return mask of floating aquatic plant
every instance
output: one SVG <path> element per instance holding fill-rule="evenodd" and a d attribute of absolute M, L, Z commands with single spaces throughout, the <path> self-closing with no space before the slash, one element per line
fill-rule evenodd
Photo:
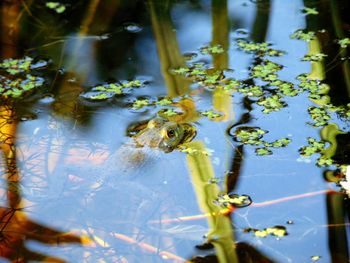
<path fill-rule="evenodd" d="M 248 53 L 254 53 L 260 56 L 281 56 L 285 53 L 282 51 L 271 48 L 271 44 L 265 42 L 261 43 L 251 42 L 245 40 L 239 39 L 238 41 L 237 39 L 237 44 L 238 48 Z"/>
<path fill-rule="evenodd" d="M 308 42 L 309 42 L 314 39 L 315 39 L 316 35 L 317 34 L 313 31 L 306 32 L 305 30 L 300 29 L 296 31 L 290 36 L 290 38 L 295 39 L 302 40 Z"/>
<path fill-rule="evenodd" d="M 0 69 L 5 70 L 8 74 L 15 75 L 21 73 L 28 73 L 29 71 L 47 66 L 48 62 L 43 60 L 41 60 L 34 62 L 34 59 L 30 57 L 26 56 L 24 58 L 20 59 L 15 59 L 11 58 L 3 60 L 0 64 Z"/>
<path fill-rule="evenodd" d="M 346 47 L 350 46 L 350 38 L 344 38 L 337 41 L 338 45 L 339 44 L 341 48 L 348 48 Z"/>
<path fill-rule="evenodd" d="M 323 150 L 325 146 L 325 142 L 323 141 L 319 141 L 311 137 L 310 137 L 306 140 L 308 140 L 308 146 L 305 146 L 299 149 L 300 154 L 303 156 L 310 156 L 316 153 L 321 153 Z"/>
<path fill-rule="evenodd" d="M 21 59 L 12 59 L 12 58 L 3 60 L 0 64 L 0 70 L 4 71 L 4 74 L 0 75 L 0 97 L 3 99 L 15 99 L 17 100 L 23 98 L 28 94 L 34 90 L 44 85 L 44 78 L 35 75 L 34 70 L 44 67 L 48 64 L 46 61 L 40 61 L 34 62 L 34 59 L 30 57 L 25 57 Z"/>
<path fill-rule="evenodd" d="M 306 146 L 304 146 L 299 149 L 299 153 L 303 156 L 308 157 L 318 153 L 322 155 L 317 159 L 317 160 L 316 164 L 319 166 L 329 166 L 335 163 L 334 162 L 330 157 L 329 157 L 322 154 L 325 150 L 326 143 L 323 141 L 319 141 L 313 138 L 309 137 L 308 140 L 308 145 Z"/>
<path fill-rule="evenodd" d="M 227 207 L 231 206 L 238 207 L 244 207 L 249 206 L 252 202 L 251 198 L 247 195 L 229 194 L 222 194 L 218 196 L 216 200 L 214 200 L 214 204 L 219 205 L 217 206 Z"/>
<path fill-rule="evenodd" d="M 55 2 L 47 2 L 46 5 L 46 7 L 53 10 L 58 13 L 63 13 L 66 9 L 65 5 L 61 4 L 63 3 Z"/>
<path fill-rule="evenodd" d="M 211 156 L 213 152 L 213 150 L 209 149 L 200 150 L 196 148 L 192 147 L 191 147 L 188 145 L 184 144 L 179 146 L 179 151 L 186 153 L 191 155 L 202 154 L 206 156 Z"/>
<path fill-rule="evenodd" d="M 313 126 L 318 127 L 327 125 L 329 120 L 331 120 L 331 116 L 329 115 L 327 111 L 324 107 L 320 107 L 310 106 L 308 109 L 308 111 L 310 115 L 314 122 L 315 123 L 312 123 Z"/>
<path fill-rule="evenodd" d="M 224 52 L 225 51 L 221 45 L 212 45 L 210 46 L 206 46 L 201 48 L 200 51 L 203 54 L 220 54 Z"/>
<path fill-rule="evenodd" d="M 266 113 L 271 113 L 271 112 L 280 110 L 280 109 L 285 107 L 288 105 L 281 99 L 283 98 L 279 95 L 271 95 L 273 96 L 264 97 L 260 98 L 257 103 L 259 105 L 264 107 L 263 111 L 261 112 Z"/>
<path fill-rule="evenodd" d="M 273 226 L 275 227 L 271 227 L 260 230 L 259 229 L 249 228 L 244 229 L 244 232 L 249 233 L 249 232 L 253 232 L 256 237 L 262 237 L 264 238 L 270 235 L 273 236 L 274 236 L 279 238 L 288 235 L 286 227 L 282 226 Z"/>
<path fill-rule="evenodd" d="M 201 112 L 201 115 L 208 117 L 211 120 L 215 120 L 223 116 L 223 114 L 215 111 L 213 110 L 209 110 Z"/>
<path fill-rule="evenodd" d="M 269 60 L 263 60 L 261 63 L 253 67 L 251 71 L 251 76 L 254 78 L 259 78 L 265 81 L 273 81 L 277 80 L 277 76 L 276 72 L 277 72 L 283 68 L 282 66 L 276 63 Z"/>
<path fill-rule="evenodd" d="M 300 89 L 295 88 L 293 84 L 289 82 L 280 80 L 276 80 L 272 82 L 268 85 L 277 87 L 277 89 L 276 91 L 280 94 L 284 96 L 288 96 L 293 97 L 298 95 L 301 91 Z"/>
<path fill-rule="evenodd" d="M 304 56 L 301 60 L 304 61 L 308 61 L 315 62 L 322 61 L 326 56 L 327 58 L 327 55 L 322 53 L 318 53 L 314 54 L 308 54 Z"/>
<path fill-rule="evenodd" d="M 137 110 L 150 105 L 152 104 L 150 102 L 149 99 L 137 99 L 133 102 L 132 107 L 132 109 Z"/>
<path fill-rule="evenodd" d="M 319 14 L 317 10 L 315 9 L 317 8 L 313 8 L 305 7 L 301 10 L 307 15 L 317 15 Z"/>
<path fill-rule="evenodd" d="M 256 154 L 259 155 L 271 155 L 273 151 L 269 148 L 277 148 L 286 147 L 291 141 L 291 139 L 287 138 L 283 138 L 276 140 L 272 142 L 268 142 L 262 139 L 263 137 L 267 132 L 257 127 L 242 126 L 237 128 L 234 133 L 234 137 L 236 141 L 244 144 L 258 146 L 262 146 L 264 147 L 259 147 L 255 149 Z"/>
<path fill-rule="evenodd" d="M 264 94 L 263 89 L 261 86 L 253 85 L 246 85 L 241 88 L 238 89 L 238 91 L 245 95 L 249 97 L 260 97 Z"/>
<path fill-rule="evenodd" d="M 145 85 L 141 80 L 132 80 L 130 81 L 125 81 L 114 83 L 107 83 L 99 85 L 93 87 L 88 91 L 81 94 L 80 95 L 82 98 L 93 101 L 98 101 L 108 99 L 118 95 L 122 95 L 126 93 L 128 91 L 134 89 L 132 88 L 137 88 L 141 87 Z"/>
<path fill-rule="evenodd" d="M 271 155 L 273 154 L 272 150 L 271 150 L 266 147 L 261 147 L 263 148 L 256 148 L 255 151 L 256 154 L 262 156 L 267 155 Z"/>

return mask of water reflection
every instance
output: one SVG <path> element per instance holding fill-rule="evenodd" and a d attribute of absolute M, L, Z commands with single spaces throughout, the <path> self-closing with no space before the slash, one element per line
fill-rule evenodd
<path fill-rule="evenodd" d="M 335 1 L 304 1 L 306 6 L 319 8 L 320 16 L 312 17 L 302 13 L 302 1 L 292 3 L 294 12 L 289 10 L 290 5 L 282 0 L 270 1 L 221 0 L 205 1 L 118 1 L 92 0 L 69 3 L 62 15 L 34 1 L 2 2 L 2 58 L 36 56 L 50 58 L 51 63 L 40 76 L 45 81 L 36 94 L 30 94 L 16 104 L 4 103 L 0 121 L 4 171 L 6 185 L 3 194 L 4 206 L 1 210 L 4 258 L 14 259 L 17 254 L 25 259 L 61 262 L 60 258 L 33 252 L 41 246 L 32 245 L 29 249 L 24 238 L 51 244 L 62 242 L 84 244 L 89 239 L 53 229 L 51 223 L 86 233 L 95 241 L 95 247 L 72 247 L 72 254 L 63 252 L 73 262 L 83 259 L 95 262 L 102 259 L 123 262 L 154 261 L 237 262 L 307 261 L 314 251 L 323 253 L 322 258 L 343 261 L 348 260 L 347 211 L 343 196 L 327 190 L 330 186 L 319 176 L 324 169 L 313 165 L 313 157 L 303 159 L 297 154 L 308 136 L 320 136 L 331 145 L 316 153 L 347 166 L 348 151 L 346 125 L 339 125 L 332 132 L 332 123 L 319 130 L 305 124 L 310 121 L 306 109 L 309 105 L 326 108 L 326 93 L 321 94 L 324 100 L 308 101 L 305 88 L 298 96 L 283 96 L 285 108 L 270 114 L 261 113 L 263 99 L 275 95 L 282 96 L 276 83 L 253 75 L 253 69 L 263 65 L 266 60 L 283 63 L 276 77 L 285 76 L 294 90 L 302 90 L 294 78 L 308 67 L 296 58 L 309 46 L 310 55 L 326 50 L 329 64 L 310 62 L 311 70 L 307 76 L 330 82 L 331 90 L 329 99 L 341 103 L 349 98 L 334 88 L 348 86 L 348 65 L 346 49 L 338 50 L 327 39 L 346 37 L 344 26 L 348 25 Z M 285 149 L 277 149 L 272 156 L 256 156 L 249 146 L 232 139 L 232 131 L 243 125 L 271 130 L 265 137 L 286 136 L 294 142 Z M 85 101 L 79 94 L 103 83 L 126 83 L 150 72 L 155 81 L 125 92 L 118 84 L 113 96 L 97 103 Z M 287 59 L 237 50 L 237 38 L 249 39 L 264 45 L 266 40 L 286 46 Z M 319 25 L 325 24 L 329 33 L 316 32 L 317 38 L 294 49 L 295 41 L 283 36 L 296 30 L 306 19 L 309 29 L 320 30 Z M 264 238 L 244 233 L 243 228 L 265 229 L 295 220 L 297 224 L 287 224 L 289 236 L 281 242 L 270 236 Z M 250 195 L 255 203 L 243 209 L 229 203 L 240 201 L 241 193 Z M 314 202 L 311 196 L 328 193 L 326 202 Z M 331 168 L 325 172 L 334 181 L 339 182 L 338 174 Z M 245 91 L 251 87 L 260 87 L 261 97 Z M 24 161 L 19 171 L 16 157 L 19 151 Z M 319 225 L 326 225 L 330 236 L 320 230 Z M 328 214 L 328 225 L 323 223 L 325 208 Z M 151 154 L 159 155 L 152 162 L 146 161 Z M 188 75 L 174 74 L 174 70 L 187 71 Z M 265 145 L 272 144 L 274 138 L 266 138 Z M 328 240 L 331 255 L 324 251 Z M 282 204 L 299 200 L 303 196 L 305 202 Z M 289 13 L 296 16 L 292 24 Z M 14 251 L 12 243 L 22 249 Z M 330 16 L 333 24 L 324 22 Z M 196 18 L 203 22 L 196 26 Z M 349 5 L 340 3 L 345 10 Z M 302 247 L 303 253 L 294 252 Z M 195 71 L 201 76 L 196 80 Z M 140 107 L 133 107 L 138 100 Z"/>

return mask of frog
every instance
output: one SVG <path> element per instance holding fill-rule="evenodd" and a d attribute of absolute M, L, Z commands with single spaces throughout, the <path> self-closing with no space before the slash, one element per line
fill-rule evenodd
<path fill-rule="evenodd" d="M 130 179 L 141 174 L 141 171 L 144 166 L 154 163 L 163 153 L 168 154 L 176 150 L 182 145 L 191 141 L 196 135 L 196 129 L 194 125 L 184 122 L 177 122 L 158 116 L 148 120 L 141 121 L 129 125 L 126 130 L 126 135 L 128 138 L 121 146 L 114 151 L 103 157 L 104 160 L 97 165 L 86 162 L 84 164 L 69 168 L 69 171 L 78 174 L 85 170 L 84 174 L 89 174 L 88 178 L 93 184 L 96 182 L 100 185 L 105 183 L 109 184 L 119 180 Z"/>
<path fill-rule="evenodd" d="M 142 122 L 128 128 L 128 134 L 132 137 L 135 144 L 137 148 L 146 146 L 160 150 L 166 153 L 172 152 L 175 149 L 180 145 L 190 141 L 194 138 L 196 134 L 196 130 L 194 126 L 188 123 L 177 123 L 173 121 L 170 121 L 162 117 L 156 117 L 146 122 Z"/>

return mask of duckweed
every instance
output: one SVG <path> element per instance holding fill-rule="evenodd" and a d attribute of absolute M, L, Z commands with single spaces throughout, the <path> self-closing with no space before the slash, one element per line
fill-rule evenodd
<path fill-rule="evenodd" d="M 251 76 L 254 78 L 259 78 L 265 81 L 273 81 L 277 80 L 277 76 L 276 72 L 277 72 L 283 68 L 282 66 L 274 62 L 267 60 L 263 60 L 261 63 L 253 67 L 251 71 Z"/>
<path fill-rule="evenodd" d="M 252 202 L 251 198 L 247 195 L 229 194 L 220 194 L 216 200 L 214 200 L 214 204 L 219 205 L 217 206 L 227 207 L 232 206 L 239 207 L 244 207 L 249 206 Z"/>
<path fill-rule="evenodd" d="M 86 92 L 80 94 L 80 97 L 87 100 L 96 101 L 104 100 L 116 96 L 125 94 L 127 91 L 144 86 L 146 84 L 139 80 L 132 80 L 130 81 L 125 81 L 113 83 L 107 83 L 95 86 Z"/>
<path fill-rule="evenodd" d="M 338 45 L 339 44 L 341 48 L 348 48 L 346 47 L 350 46 L 350 38 L 344 38 L 337 41 Z"/>
<path fill-rule="evenodd" d="M 263 56 L 281 56 L 285 53 L 284 52 L 279 50 L 273 49 L 271 48 L 271 44 L 265 42 L 261 43 L 250 42 L 245 40 L 240 39 L 238 40 L 237 41 L 237 45 L 239 49 L 248 53 L 255 53 L 256 55 Z"/>
<path fill-rule="evenodd" d="M 304 61 L 308 61 L 315 62 L 322 61 L 326 56 L 327 58 L 327 55 L 322 53 L 318 53 L 314 54 L 308 54 L 304 56 L 301 60 Z"/>
<path fill-rule="evenodd" d="M 310 115 L 314 122 L 315 123 L 309 123 L 313 126 L 318 127 L 327 125 L 329 120 L 331 120 L 331 116 L 330 116 L 325 108 L 321 107 L 310 106 L 308 109 L 308 111 Z"/>
<path fill-rule="evenodd" d="M 325 146 L 325 142 L 323 141 L 318 141 L 315 139 L 311 137 L 310 137 L 306 140 L 308 140 L 308 146 L 305 146 L 299 149 L 299 153 L 303 156 L 310 156 L 316 153 L 321 153 L 323 150 Z"/>
<path fill-rule="evenodd" d="M 264 146 L 262 147 L 257 147 L 254 152 L 258 155 L 270 155 L 272 154 L 272 150 L 268 148 L 277 148 L 286 147 L 291 141 L 291 139 L 287 138 L 283 138 L 276 140 L 272 142 L 267 142 L 261 139 L 263 138 L 263 137 L 267 132 L 261 129 L 256 127 L 243 126 L 238 128 L 237 128 L 235 132 L 234 133 L 234 139 L 238 142 L 249 145 L 258 146 Z"/>
<path fill-rule="evenodd" d="M 296 31 L 290 36 L 290 38 L 295 39 L 302 40 L 308 42 L 309 42 L 314 39 L 315 39 L 316 35 L 316 33 L 312 31 L 307 32 L 304 30 L 300 29 Z"/>
<path fill-rule="evenodd" d="M 252 228 L 247 228 L 242 231 L 247 232 L 245 233 L 253 232 L 256 237 L 260 237 L 264 238 L 270 235 L 270 236 L 274 236 L 280 238 L 285 236 L 289 234 L 288 233 L 286 227 L 282 226 L 275 226 L 273 227 L 269 227 L 261 230 Z"/>
<path fill-rule="evenodd" d="M 203 54 L 220 54 L 224 52 L 224 50 L 222 46 L 220 45 L 214 45 L 210 46 L 206 46 L 201 48 L 200 51 Z"/>
<path fill-rule="evenodd" d="M 305 7 L 301 10 L 307 15 L 317 15 L 319 14 L 317 10 L 314 8 Z"/>
<path fill-rule="evenodd" d="M 263 106 L 264 109 L 261 111 L 264 113 L 269 113 L 275 111 L 277 111 L 287 106 L 286 102 L 283 101 L 281 96 L 279 95 L 274 95 L 267 97 L 263 97 L 258 100 L 257 104 L 261 106 Z"/>
<path fill-rule="evenodd" d="M 46 7 L 53 10 L 58 13 L 63 13 L 66 9 L 66 7 L 62 4 L 58 2 L 47 2 L 46 5 Z"/>
<path fill-rule="evenodd" d="M 219 118 L 220 117 L 224 115 L 222 113 L 216 112 L 213 110 L 209 110 L 201 112 L 201 115 L 208 117 L 210 120 L 214 120 Z"/>
<path fill-rule="evenodd" d="M 46 61 L 40 61 L 34 62 L 34 59 L 30 57 L 25 57 L 22 59 L 12 59 L 12 58 L 3 60 L 0 64 L 0 70 L 4 70 L 5 74 L 0 75 L 0 97 L 3 99 L 16 99 L 14 100 L 22 99 L 34 90 L 44 85 L 44 78 L 34 75 L 34 70 L 44 67 L 48 64 Z"/>

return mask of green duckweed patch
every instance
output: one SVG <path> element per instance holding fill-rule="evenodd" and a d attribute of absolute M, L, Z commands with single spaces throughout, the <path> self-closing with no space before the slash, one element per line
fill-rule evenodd
<path fill-rule="evenodd" d="M 286 227 L 282 226 L 272 226 L 274 227 L 270 227 L 259 230 L 260 229 L 250 228 L 245 228 L 243 231 L 243 232 L 248 233 L 254 233 L 255 236 L 261 238 L 265 238 L 268 236 L 273 236 L 279 238 L 286 236 L 288 233 Z"/>
<path fill-rule="evenodd" d="M 201 48 L 200 51 L 201 53 L 205 55 L 208 54 L 220 54 L 224 52 L 225 51 L 221 45 L 212 45 L 210 46 L 206 46 Z"/>
<path fill-rule="evenodd" d="M 27 56 L 21 59 L 12 59 L 12 58 L 3 60 L 0 64 L 0 71 L 4 72 L 0 77 L 0 97 L 3 99 L 10 99 L 14 100 L 23 99 L 27 95 L 32 93 L 32 91 L 37 89 L 43 86 L 45 82 L 43 77 L 37 76 L 36 70 L 43 68 L 48 65 L 48 61 L 36 61 L 32 58 Z"/>
<path fill-rule="evenodd" d="M 350 38 L 344 38 L 337 41 L 338 45 L 339 44 L 341 48 L 346 48 L 350 46 Z"/>
<path fill-rule="evenodd" d="M 277 56 L 282 56 L 285 52 L 271 48 L 271 44 L 265 42 L 261 43 L 258 43 L 240 39 L 238 39 L 236 43 L 239 49 L 245 52 L 249 53 L 253 53 L 259 56 L 274 56 L 279 57 Z"/>
<path fill-rule="evenodd" d="M 314 54 L 308 54 L 304 56 L 301 60 L 304 61 L 308 61 L 315 62 L 322 61 L 326 56 L 327 58 L 327 55 L 322 53 L 318 53 Z"/>
<path fill-rule="evenodd" d="M 300 152 L 301 156 L 307 157 L 311 156 L 315 154 L 320 154 L 320 156 L 317 160 L 316 164 L 319 166 L 329 166 L 334 164 L 334 161 L 329 157 L 322 154 L 325 150 L 326 144 L 327 143 L 321 140 L 320 141 L 310 137 L 306 140 L 308 140 L 308 145 L 304 146 L 299 149 L 299 154 Z"/>
<path fill-rule="evenodd" d="M 317 15 L 320 13 L 315 9 L 317 8 L 313 8 L 305 7 L 302 9 L 302 12 L 306 14 L 307 15 Z"/>
<path fill-rule="evenodd" d="M 240 207 L 244 207 L 248 206 L 253 203 L 249 195 L 228 194 L 220 194 L 217 199 L 213 201 L 214 203 L 215 204 L 221 207 L 228 207 L 232 206 L 240 208 Z"/>
<path fill-rule="evenodd" d="M 290 35 L 290 38 L 294 39 L 301 40 L 308 42 L 309 42 L 314 39 L 315 39 L 316 35 L 316 33 L 312 31 L 308 31 L 308 32 L 304 30 L 300 29 L 294 32 L 294 33 Z"/>
<path fill-rule="evenodd" d="M 201 115 L 205 116 L 211 120 L 216 120 L 221 117 L 223 116 L 223 114 L 219 112 L 217 112 L 213 110 L 209 110 L 201 112 Z"/>
<path fill-rule="evenodd" d="M 140 80 L 132 80 L 130 81 L 125 81 L 113 83 L 107 83 L 95 86 L 90 89 L 86 92 L 80 94 L 80 97 L 87 100 L 94 101 L 106 100 L 119 95 L 123 95 L 135 88 L 139 88 L 144 86 L 146 84 Z"/>
<path fill-rule="evenodd" d="M 330 116 L 325 108 L 321 107 L 310 106 L 308 109 L 309 114 L 313 121 L 313 123 L 310 123 L 311 125 L 315 127 L 319 127 L 327 125 L 329 120 L 331 120 L 331 116 Z"/>
<path fill-rule="evenodd" d="M 269 148 L 279 148 L 286 147 L 291 141 L 292 140 L 288 138 L 284 138 L 278 139 L 272 142 L 268 142 L 264 140 L 262 140 L 263 136 L 267 133 L 266 131 L 256 127 L 243 126 L 237 128 L 234 133 L 234 137 L 236 141 L 247 145 L 260 146 L 255 149 L 255 153 L 258 155 L 270 155 L 274 152 Z"/>
<path fill-rule="evenodd" d="M 61 4 L 63 3 L 55 2 L 47 2 L 46 5 L 46 7 L 53 10 L 57 13 L 63 13 L 66 9 L 65 5 Z"/>

